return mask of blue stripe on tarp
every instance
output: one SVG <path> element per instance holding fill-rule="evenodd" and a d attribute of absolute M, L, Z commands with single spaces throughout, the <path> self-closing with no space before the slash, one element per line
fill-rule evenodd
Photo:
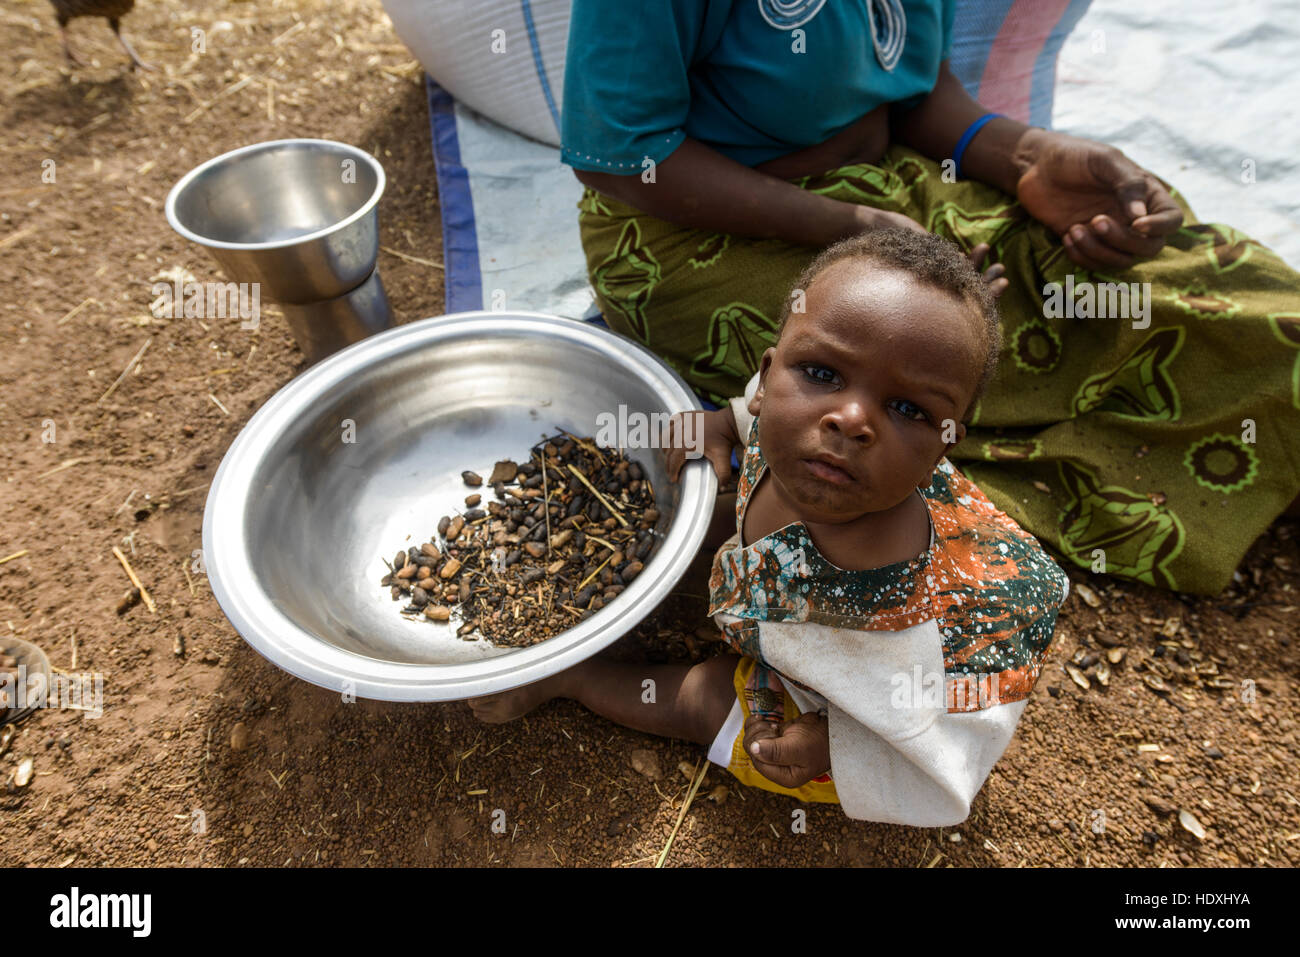
<path fill-rule="evenodd" d="M 535 68 L 540 85 L 556 128 L 557 136 L 560 132 L 560 122 L 558 110 L 549 84 L 541 54 L 539 41 L 535 29 L 531 9 L 530 0 L 521 0 L 521 8 L 532 51 Z"/>
<path fill-rule="evenodd" d="M 432 148 L 435 165 L 442 225 L 445 290 L 445 308 L 448 313 L 482 310 L 483 294 L 476 226 L 468 173 L 461 161 L 453 97 L 426 74 L 426 86 L 431 128 Z"/>
<path fill-rule="evenodd" d="M 1091 0 L 1072 0 L 1047 39 L 1034 65 L 1031 83 L 1029 124 L 1047 129 L 1051 126 L 1056 80 L 1057 59 L 1061 48 L 1089 7 Z"/>

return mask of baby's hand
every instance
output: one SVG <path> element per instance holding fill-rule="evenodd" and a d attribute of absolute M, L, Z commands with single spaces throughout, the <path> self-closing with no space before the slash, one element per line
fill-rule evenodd
<path fill-rule="evenodd" d="M 830 770 L 828 719 L 815 713 L 804 713 L 793 721 L 777 724 L 760 716 L 752 716 L 745 721 L 743 745 L 754 767 L 767 778 L 777 784 L 789 788 L 797 788 Z"/>
<path fill-rule="evenodd" d="M 720 486 L 727 485 L 732 476 L 731 457 L 733 447 L 740 443 L 736 433 L 734 416 L 728 407 L 715 411 L 693 411 L 674 415 L 669 422 L 669 434 L 665 443 L 667 449 L 666 468 L 670 481 L 677 481 L 682 467 L 687 459 L 699 458 L 701 454 L 713 464 Z"/>
<path fill-rule="evenodd" d="M 1005 277 L 1005 267 L 1000 263 L 994 262 L 980 275 L 995 299 L 1001 295 L 1009 285 L 1009 281 Z M 970 261 L 978 272 L 985 260 L 989 255 L 991 248 L 988 243 L 980 243 L 974 247 L 968 255 Z"/>

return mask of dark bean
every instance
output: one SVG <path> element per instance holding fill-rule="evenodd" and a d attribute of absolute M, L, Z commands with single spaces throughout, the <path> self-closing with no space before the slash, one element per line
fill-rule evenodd
<path fill-rule="evenodd" d="M 504 565 L 508 567 L 516 563 L 520 560 L 522 553 L 521 549 L 515 549 L 508 553 L 505 558 Z"/>
<path fill-rule="evenodd" d="M 619 573 L 624 582 L 630 582 L 643 570 L 643 564 L 639 561 L 634 561 L 626 564 Z"/>
<path fill-rule="evenodd" d="M 448 516 L 442 516 L 439 521 L 437 527 L 438 534 L 441 536 L 445 536 L 448 528 L 452 519 Z"/>
<path fill-rule="evenodd" d="M 574 595 L 572 603 L 574 607 L 585 608 L 591 600 L 593 595 L 596 593 L 596 588 L 589 584 Z"/>
<path fill-rule="evenodd" d="M 632 479 L 636 480 L 640 480 L 644 478 L 644 473 L 641 466 L 634 461 L 629 464 L 628 472 Z"/>
<path fill-rule="evenodd" d="M 526 478 L 521 484 L 524 488 L 538 488 L 542 486 L 543 480 L 542 475 L 539 473 Z"/>
<path fill-rule="evenodd" d="M 396 555 L 393 562 L 393 568 L 395 571 L 401 569 L 406 563 L 406 551 L 399 551 Z"/>
<path fill-rule="evenodd" d="M 429 599 L 428 593 L 422 587 L 416 586 L 412 588 L 412 604 L 417 608 L 422 608 L 428 603 Z"/>
<path fill-rule="evenodd" d="M 545 574 L 543 569 L 534 567 L 525 570 L 520 579 L 523 584 L 530 584 L 543 578 Z"/>
<path fill-rule="evenodd" d="M 466 485 L 476 487 L 481 486 L 483 481 L 481 476 L 475 472 L 466 470 L 461 473 L 462 478 Z"/>
<path fill-rule="evenodd" d="M 575 527 L 572 541 L 575 547 L 580 550 L 586 545 L 586 534 L 580 529 Z"/>
<path fill-rule="evenodd" d="M 477 508 L 473 508 L 466 511 L 463 516 L 466 522 L 472 522 L 484 518 L 486 514 L 483 509 Z"/>

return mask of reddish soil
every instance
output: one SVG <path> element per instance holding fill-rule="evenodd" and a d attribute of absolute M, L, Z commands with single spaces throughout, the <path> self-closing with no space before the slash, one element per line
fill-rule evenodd
<path fill-rule="evenodd" d="M 4 141 L 0 149 L 0 451 L 0 631 L 41 644 L 58 670 L 103 673 L 104 716 L 46 709 L 22 723 L 0 762 L 0 865 L 652 865 L 677 821 L 698 747 L 623 730 L 569 702 L 556 702 L 509 726 L 480 726 L 463 705 L 352 704 L 281 672 L 248 647 L 225 620 L 202 574 L 188 576 L 208 482 L 231 440 L 255 410 L 304 366 L 280 314 L 265 306 L 260 329 L 150 316 L 150 284 L 167 269 L 216 278 L 205 253 L 172 233 L 161 210 L 168 188 L 199 161 L 239 145 L 286 136 L 320 136 L 354 143 L 379 155 L 390 179 L 380 210 L 383 245 L 436 264 L 443 254 L 420 71 L 394 34 L 377 0 L 192 3 L 146 0 L 123 23 L 139 52 L 163 72 L 133 75 L 103 20 L 75 20 L 72 44 L 91 65 L 70 71 L 63 63 L 51 7 L 43 0 L 14 0 L 0 15 Z M 1093 579 L 1101 607 L 1068 600 L 1052 654 L 1015 739 L 960 828 L 918 829 L 848 821 L 836 807 L 808 806 L 806 833 L 793 833 L 791 800 L 738 786 L 716 768 L 683 819 L 667 865 L 1139 866 L 1300 864 L 1300 761 L 1295 684 L 1300 528 L 1279 521 L 1244 561 L 1240 583 L 1218 598 L 1194 599 Z M 621 655 L 687 659 L 718 650 L 691 635 L 704 621 L 702 568 L 618 650 Z M 443 312 L 440 270 L 383 252 L 379 266 L 400 322 Z M 1128 649 L 1104 688 L 1093 676 L 1081 689 L 1063 670 L 1075 653 L 1104 653 L 1106 641 Z M 111 549 L 121 548 L 158 605 L 114 612 L 128 581 Z M 634 749 L 654 751 L 664 776 L 655 782 L 631 768 Z M 1134 667 L 1145 659 L 1146 676 L 1162 668 L 1169 694 L 1153 692 Z M 20 760 L 32 757 L 36 775 L 25 788 L 11 783 Z M 191 26 L 207 30 L 207 52 L 191 53 Z M 1203 840 L 1179 824 L 1180 808 L 1204 826 Z M 1205 686 L 1211 661 L 1228 688 Z M 41 180 L 52 159 L 56 182 Z"/>

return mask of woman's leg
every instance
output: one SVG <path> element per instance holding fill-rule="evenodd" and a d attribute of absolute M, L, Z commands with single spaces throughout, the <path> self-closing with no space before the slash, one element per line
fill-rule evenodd
<path fill-rule="evenodd" d="M 861 164 L 798 181 L 803 189 L 908 215 L 967 250 L 987 241 L 1012 284 L 999 301 L 1005 340 L 999 371 L 963 442 L 950 457 L 1007 513 L 1075 564 L 1165 588 L 1213 594 L 1223 589 L 1248 547 L 1300 493 L 1300 276 L 1263 246 L 1226 226 L 1199 224 L 1185 207 L 1186 222 L 1158 257 L 1112 275 L 1093 274 L 1070 264 L 1058 239 L 1000 190 L 972 181 L 945 182 L 936 162 L 895 145 L 878 165 Z M 817 251 L 772 240 L 749 240 L 680 229 L 588 192 L 580 222 L 592 280 L 611 326 L 645 342 L 714 400 L 739 393 L 774 334 L 782 302 L 799 271 Z"/>

